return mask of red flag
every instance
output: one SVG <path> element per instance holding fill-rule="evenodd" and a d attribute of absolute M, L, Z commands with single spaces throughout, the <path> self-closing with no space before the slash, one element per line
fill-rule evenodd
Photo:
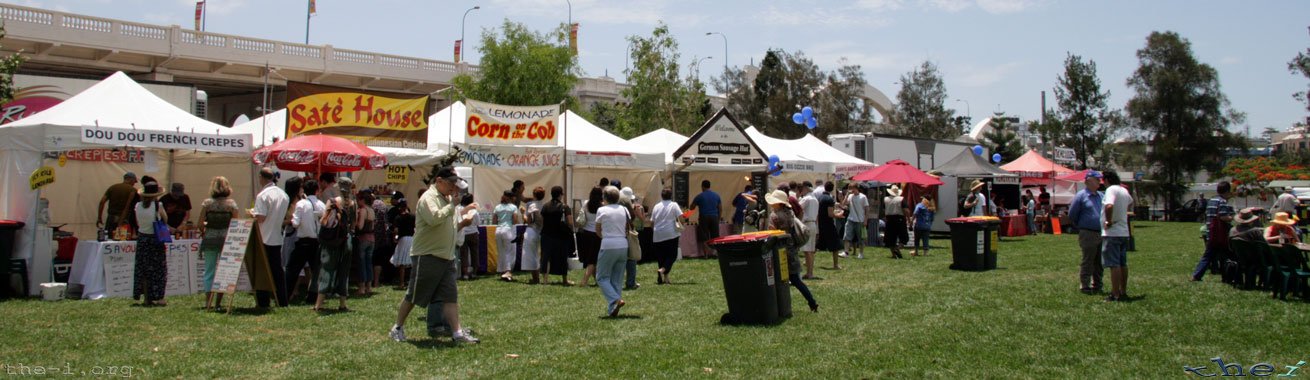
<path fill-rule="evenodd" d="M 196 3 L 195 16 L 195 30 L 202 30 L 202 18 L 205 4 L 205 0 L 201 0 Z"/>
<path fill-rule="evenodd" d="M 314 0 L 309 0 L 308 5 L 310 15 L 311 14 L 316 14 L 316 1 Z"/>
<path fill-rule="evenodd" d="M 454 46 L 454 63 L 461 63 L 462 44 L 462 40 L 456 40 Z"/>

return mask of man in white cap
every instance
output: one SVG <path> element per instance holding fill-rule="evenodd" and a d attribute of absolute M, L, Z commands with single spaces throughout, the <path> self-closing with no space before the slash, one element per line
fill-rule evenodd
<path fill-rule="evenodd" d="M 443 167 L 435 170 L 430 187 L 415 204 L 416 221 L 414 241 L 411 251 L 414 264 L 414 275 L 400 304 L 396 321 L 389 333 L 390 338 L 397 341 L 405 341 L 404 325 L 409 314 L 415 305 L 430 308 L 440 303 L 443 320 L 449 326 L 454 342 L 476 343 L 480 342 L 461 326 L 456 281 L 460 271 L 455 260 L 455 235 L 457 230 L 473 222 L 471 211 L 478 209 L 477 202 L 460 208 L 455 197 L 467 185 L 456 173 L 453 167 Z M 428 318 L 429 324 L 441 323 L 432 318 Z M 429 331 L 437 330 L 437 326 L 429 326 Z"/>

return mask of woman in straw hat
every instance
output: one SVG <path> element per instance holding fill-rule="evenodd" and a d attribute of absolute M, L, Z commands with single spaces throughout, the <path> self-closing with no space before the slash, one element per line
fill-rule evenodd
<path fill-rule="evenodd" d="M 1265 231 L 1265 238 L 1268 243 L 1273 244 L 1300 243 L 1298 235 L 1294 226 L 1296 222 L 1285 212 L 1278 212 L 1270 222 L 1270 224 Z"/>
<path fill-rule="evenodd" d="M 907 225 L 908 205 L 905 204 L 902 195 L 902 191 L 899 186 L 894 184 L 888 187 L 886 191 L 888 195 L 883 199 L 884 203 L 883 211 L 887 230 L 884 243 L 891 251 L 891 258 L 896 259 L 904 258 L 900 251 L 909 240 Z"/>
<path fill-rule="evenodd" d="M 149 176 L 142 177 L 143 188 L 140 194 L 140 201 L 134 205 L 136 227 L 138 234 L 136 249 L 134 276 L 133 299 L 139 299 L 144 295 L 143 306 L 163 306 L 167 303 L 163 300 L 165 293 L 167 269 L 165 246 L 156 234 L 154 223 L 159 220 L 166 220 L 167 216 L 158 199 L 164 192 L 156 180 Z"/>
<path fill-rule="evenodd" d="M 793 224 L 797 220 L 790 206 L 787 194 L 779 189 L 765 195 L 765 199 L 770 209 L 769 226 L 773 229 L 789 232 L 793 231 Z M 819 305 L 806 285 L 801 279 L 801 264 L 799 252 L 800 244 L 797 244 L 797 238 L 786 240 L 786 253 L 788 274 L 788 281 L 804 296 L 812 312 L 818 312 Z"/>

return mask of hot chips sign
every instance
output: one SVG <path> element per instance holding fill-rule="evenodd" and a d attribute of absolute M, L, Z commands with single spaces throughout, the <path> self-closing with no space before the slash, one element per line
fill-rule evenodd
<path fill-rule="evenodd" d="M 304 134 L 329 134 L 361 142 L 373 146 L 427 149 L 427 134 L 428 96 L 360 90 L 288 81 L 288 93 L 286 134 L 288 138 Z"/>
<path fill-rule="evenodd" d="M 466 141 L 471 144 L 500 145 L 558 145 L 558 138 L 563 132 L 562 127 L 558 126 L 559 105 L 526 107 L 501 105 L 469 100 L 467 116 L 465 125 Z"/>

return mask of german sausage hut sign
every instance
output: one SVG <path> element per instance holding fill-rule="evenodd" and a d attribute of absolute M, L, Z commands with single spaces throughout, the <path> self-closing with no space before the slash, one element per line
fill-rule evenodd
<path fill-rule="evenodd" d="M 287 111 L 286 138 L 307 134 L 328 134 L 360 142 L 370 146 L 427 149 L 427 121 L 429 96 L 353 89 L 296 82 L 287 82 Z"/>
<path fill-rule="evenodd" d="M 674 162 L 682 162 L 686 159 L 693 159 L 692 166 L 711 166 L 731 170 L 763 170 L 766 165 L 766 157 L 764 153 L 726 109 L 721 109 L 689 138 L 686 143 L 673 153 Z"/>
<path fill-rule="evenodd" d="M 481 145 L 541 145 L 558 146 L 559 136 L 563 134 L 563 127 L 559 125 L 560 105 L 534 106 L 508 106 L 471 100 L 466 103 L 468 107 L 465 123 L 465 143 Z"/>

